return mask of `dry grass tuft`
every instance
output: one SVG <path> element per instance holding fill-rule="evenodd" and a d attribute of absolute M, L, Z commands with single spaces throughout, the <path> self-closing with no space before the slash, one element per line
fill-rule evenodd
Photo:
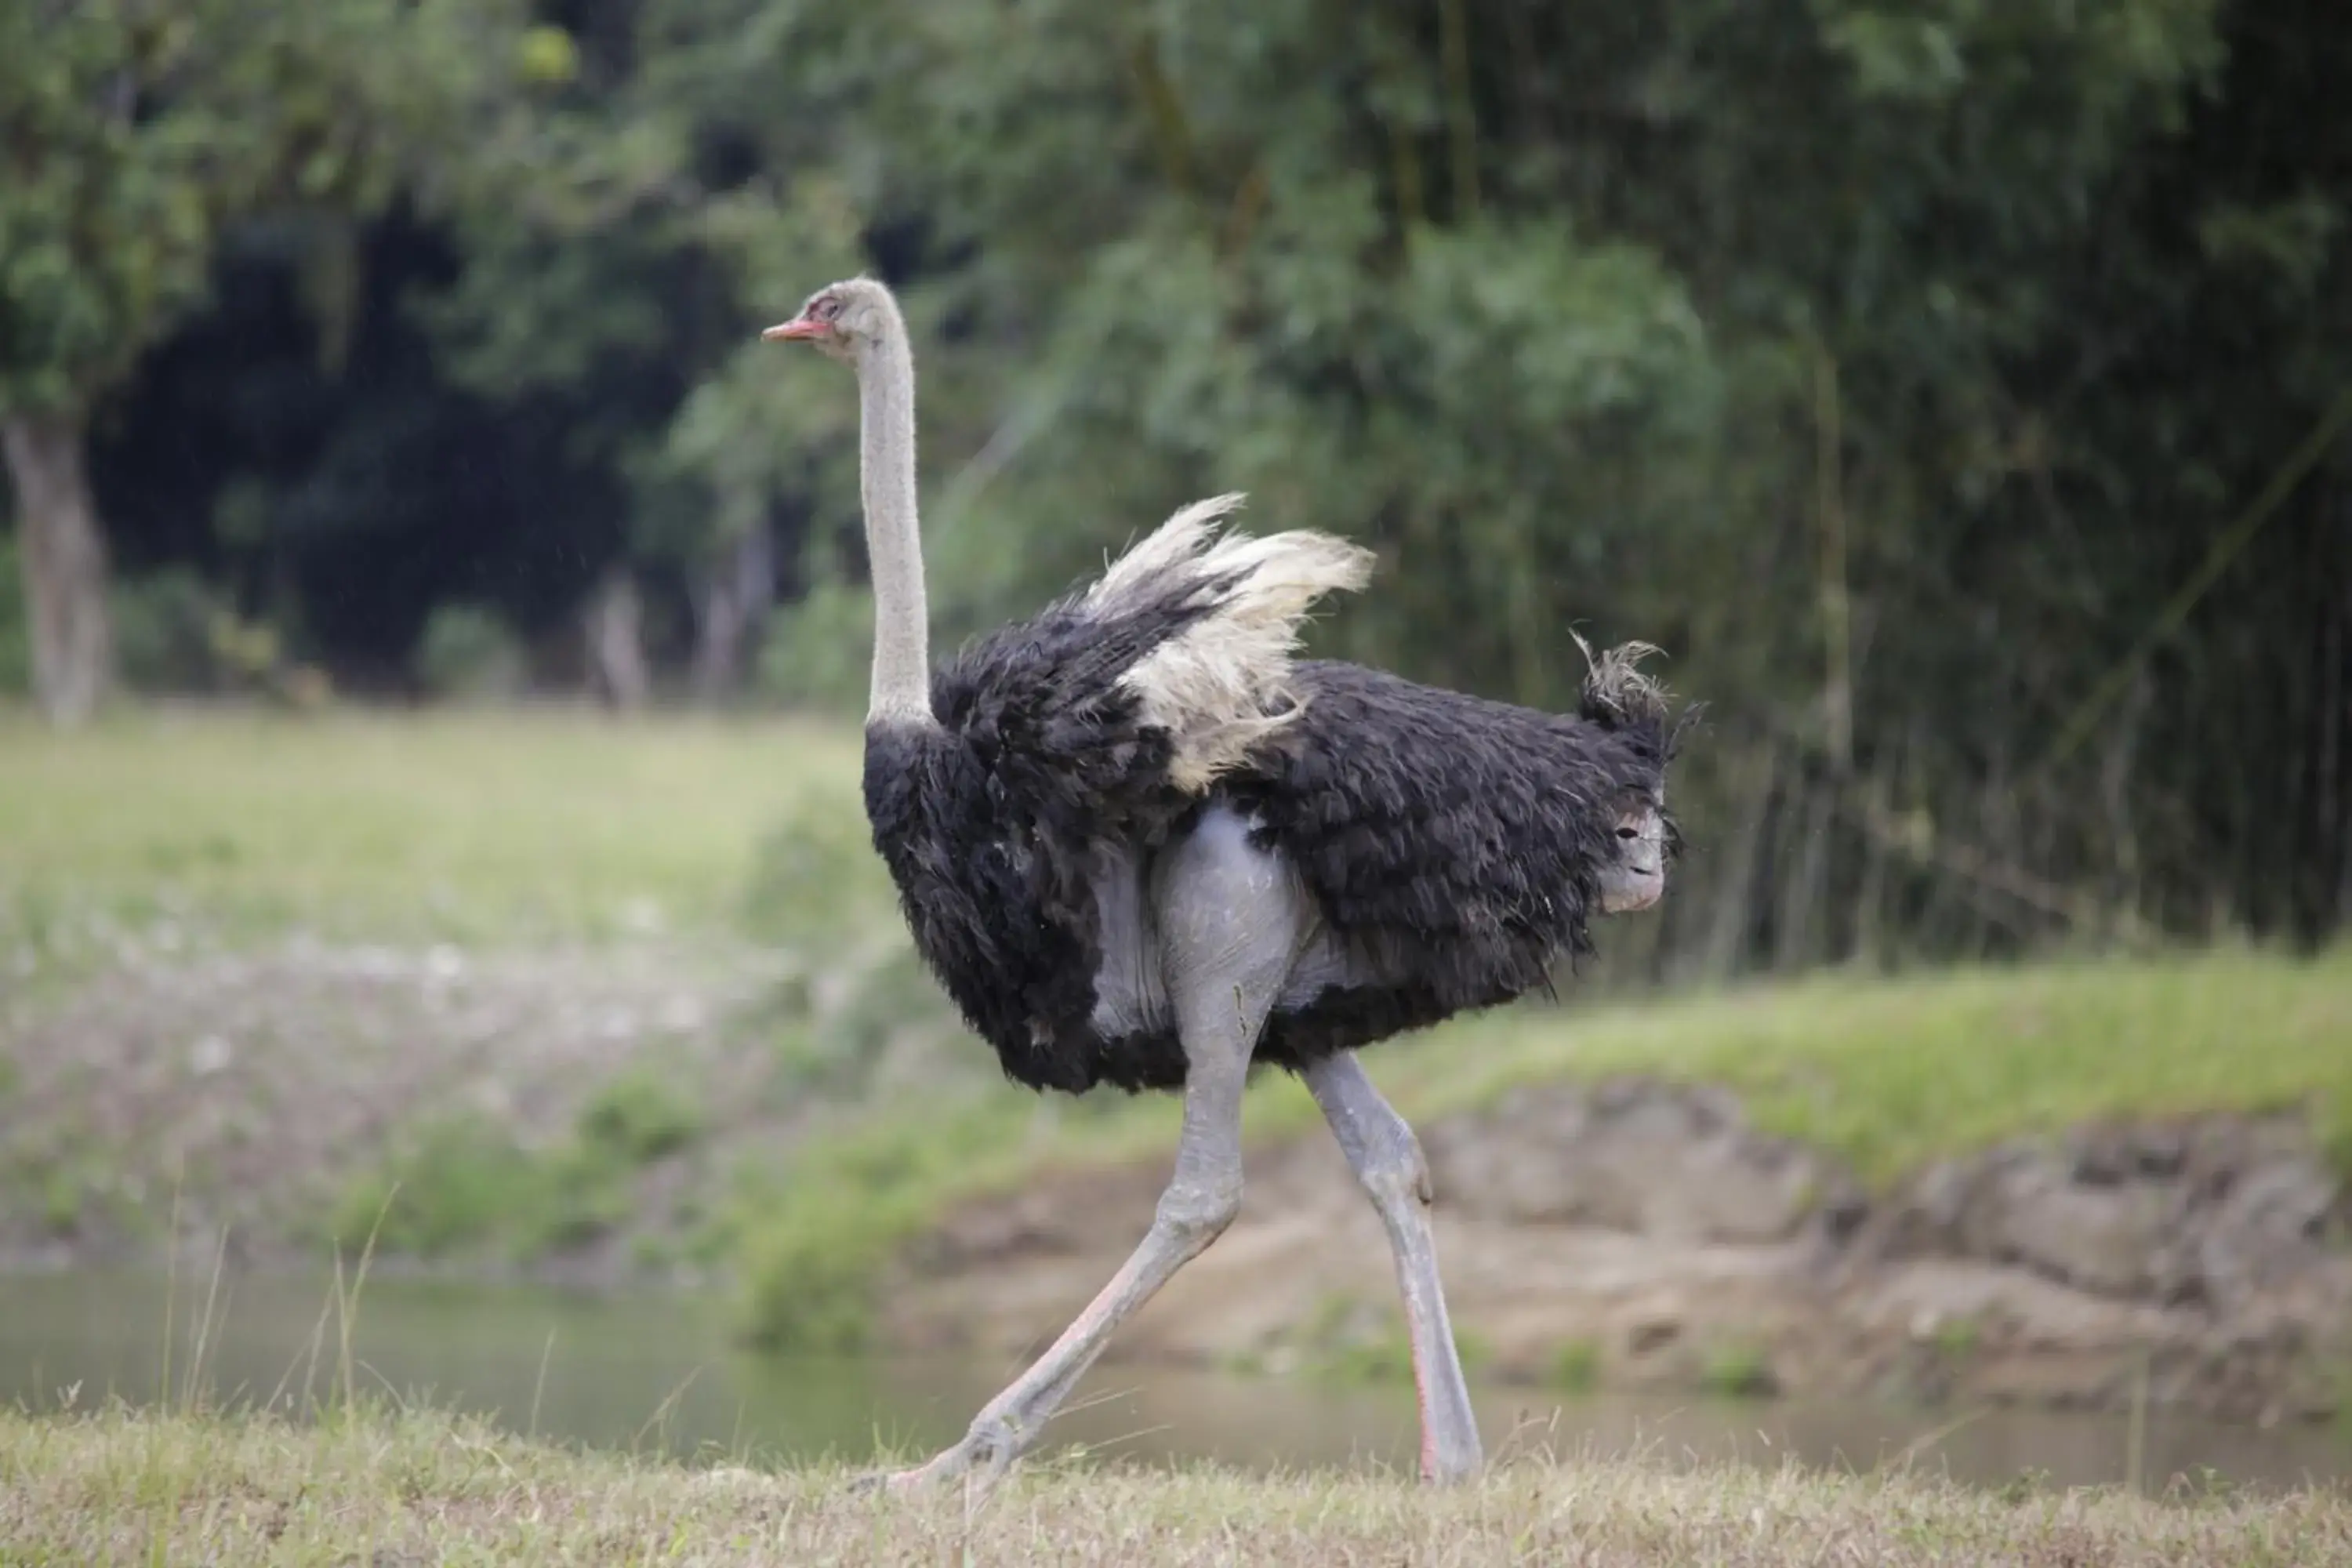
<path fill-rule="evenodd" d="M 117 1411 L 39 1417 L 0 1414 L 0 1563 L 363 1563 L 933 1564 L 940 1563 L 1749 1564 L 2322 1564 L 2352 1563 L 2352 1499 L 2322 1490 L 2156 1501 L 2119 1492 L 1978 1493 L 1930 1479 L 1518 1459 L 1469 1488 L 1437 1493 L 1379 1472 L 1254 1477 L 1210 1468 L 1032 1466 L 984 1498 L 954 1493 L 917 1500 L 851 1496 L 837 1468 L 768 1475 L 730 1460 L 697 1467 L 537 1447 L 437 1413 L 365 1412 L 308 1427 L 258 1415 L 148 1415 Z"/>

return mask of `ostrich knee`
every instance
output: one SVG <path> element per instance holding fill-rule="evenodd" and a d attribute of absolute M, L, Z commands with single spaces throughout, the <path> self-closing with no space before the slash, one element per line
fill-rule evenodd
<path fill-rule="evenodd" d="M 1239 1180 L 1213 1177 L 1201 1181 L 1187 1181 L 1180 1177 L 1165 1190 L 1156 1209 L 1153 1227 L 1188 1258 L 1203 1250 L 1231 1226 L 1241 1208 L 1242 1188 Z"/>
<path fill-rule="evenodd" d="M 1358 1180 L 1376 1206 L 1383 1212 L 1412 1203 L 1424 1209 L 1433 1205 L 1433 1184 L 1423 1151 L 1412 1128 L 1400 1116 L 1373 1131 L 1354 1170 Z"/>
<path fill-rule="evenodd" d="M 1433 1205 L 1433 1183 L 1423 1147 L 1410 1124 L 1375 1091 L 1355 1059 L 1344 1056 L 1318 1065 L 1308 1080 L 1357 1181 L 1382 1215 L 1405 1212 L 1408 1205 L 1423 1210 Z"/>

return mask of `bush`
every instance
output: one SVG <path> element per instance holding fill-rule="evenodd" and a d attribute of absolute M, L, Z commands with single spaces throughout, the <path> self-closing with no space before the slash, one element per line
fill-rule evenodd
<path fill-rule="evenodd" d="M 331 1240 L 355 1251 L 374 1233 L 378 1252 L 433 1258 L 465 1250 L 488 1238 L 511 1220 L 518 1206 L 529 1207 L 539 1193 L 530 1158 L 517 1147 L 507 1131 L 478 1116 L 457 1116 L 421 1130 L 410 1152 L 357 1178 L 345 1191 L 327 1220 Z"/>
<path fill-rule="evenodd" d="M 810 800 L 780 823 L 759 845 L 743 895 L 740 916 L 747 930 L 760 938 L 791 945 L 819 958 L 830 958 L 897 925 L 897 896 L 887 869 L 876 853 L 863 809 L 847 803 Z"/>
<path fill-rule="evenodd" d="M 605 1084 L 583 1108 L 572 1136 L 543 1149 L 526 1150 L 511 1130 L 476 1113 L 457 1116 L 420 1128 L 404 1150 L 352 1180 L 326 1220 L 330 1235 L 340 1246 L 354 1249 L 382 1220 L 377 1244 L 381 1253 L 437 1258 L 499 1246 L 519 1260 L 585 1244 L 628 1222 L 636 1209 L 636 1176 L 643 1166 L 688 1147 L 704 1130 L 701 1109 L 650 1069 L 631 1069 Z"/>
<path fill-rule="evenodd" d="M 630 1070 L 606 1085 L 588 1104 L 580 1117 L 579 1136 L 584 1147 L 605 1152 L 625 1164 L 643 1165 L 683 1149 L 699 1136 L 704 1121 L 699 1107 L 651 1068 Z"/>
<path fill-rule="evenodd" d="M 750 1345 L 774 1353 L 817 1356 L 855 1353 L 869 1347 L 880 1283 L 898 1253 L 959 1198 L 990 1190 L 1028 1111 L 1018 1100 L 1001 1099 L 926 1117 L 878 1120 L 814 1139 L 797 1149 L 779 1181 L 752 1183 L 738 1196 L 733 1214 L 720 1221 L 713 1238 L 741 1260 L 742 1297 L 737 1334 Z"/>
<path fill-rule="evenodd" d="M 500 618 L 480 606 L 451 604 L 436 609 L 426 623 L 416 657 L 417 673 L 428 693 L 440 698 L 491 699 L 513 696 L 523 688 L 527 667 L 521 642 Z"/>
<path fill-rule="evenodd" d="M 759 658 L 756 684 L 761 695 L 790 707 L 845 717 L 862 712 L 868 688 L 874 622 L 873 596 L 866 587 L 826 580 L 818 584 L 798 604 L 780 609 L 772 619 Z"/>
<path fill-rule="evenodd" d="M 108 600 L 115 643 L 116 669 L 126 687 L 142 692 L 189 692 L 216 689 L 227 667 L 238 664 L 224 639 L 232 633 L 261 641 L 260 667 L 275 663 L 277 641 L 265 628 L 246 628 L 233 619 L 197 573 L 184 566 L 171 566 L 135 579 L 118 579 L 110 584 Z M 25 601 L 17 540 L 0 536 L 0 692 L 26 693 L 32 683 L 30 626 Z"/>
<path fill-rule="evenodd" d="M 30 630 L 26 614 L 16 539 L 12 536 L 0 536 L 0 692 L 14 695 L 28 692 L 31 685 Z"/>
<path fill-rule="evenodd" d="M 1602 1363 L 1602 1352 L 1600 1342 L 1587 1336 L 1566 1340 L 1555 1351 L 1549 1373 L 1550 1386 L 1563 1393 L 1577 1394 L 1590 1394 L 1599 1386 Z"/>
<path fill-rule="evenodd" d="M 135 580 L 116 582 L 110 595 L 119 671 L 125 685 L 134 690 L 153 693 L 203 691 L 216 687 L 221 674 L 224 626 L 230 624 L 215 595 L 194 570 L 173 565 Z M 262 665 L 274 664 L 277 647 L 275 636 L 268 637 Z"/>

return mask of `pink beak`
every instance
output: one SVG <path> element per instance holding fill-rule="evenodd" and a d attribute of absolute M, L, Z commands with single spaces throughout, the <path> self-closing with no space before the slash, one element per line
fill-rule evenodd
<path fill-rule="evenodd" d="M 761 334 L 763 341 L 801 341 L 817 338 L 824 334 L 825 329 L 822 324 L 804 316 L 798 316 L 790 321 L 765 329 Z"/>

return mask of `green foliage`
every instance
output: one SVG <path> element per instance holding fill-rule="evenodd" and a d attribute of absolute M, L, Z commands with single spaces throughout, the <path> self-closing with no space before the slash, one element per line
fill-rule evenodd
<path fill-rule="evenodd" d="M 416 657 L 419 673 L 427 689 L 438 696 L 475 699 L 512 696 L 521 689 L 525 675 L 525 658 L 520 639 L 497 614 L 475 605 L 448 605 L 438 607 L 427 621 Z"/>
<path fill-rule="evenodd" d="M 268 207 L 369 211 L 387 201 L 428 142 L 463 134 L 459 107 L 504 65 L 505 7 L 390 0 L 194 0 L 164 13 L 124 0 L 62 7 L 12 5 L 0 14 L 0 140 L 11 148 L 10 177 L 0 190 L 0 410 L 84 411 L 205 289 L 223 226 Z"/>
<path fill-rule="evenodd" d="M 413 1130 L 404 1150 L 380 1168 L 363 1173 L 349 1184 L 324 1221 L 329 1237 L 340 1246 L 355 1248 L 375 1229 L 377 1251 L 431 1259 L 470 1253 L 496 1244 L 520 1260 L 590 1243 L 627 1222 L 635 1212 L 635 1178 L 643 1167 L 688 1150 L 701 1134 L 706 1122 L 701 1108 L 648 1068 L 625 1072 L 599 1089 L 583 1108 L 572 1136 L 542 1149 L 524 1149 L 510 1128 L 480 1115 L 459 1115 Z"/>
<path fill-rule="evenodd" d="M 268 507 L 219 505 L 209 522 L 241 593 L 290 627 L 432 498 L 397 458 L 429 414 L 541 431 L 566 493 L 514 508 L 518 533 L 555 514 L 597 567 L 617 548 L 644 575 L 656 658 L 682 657 L 703 572 L 751 530 L 773 530 L 792 588 L 759 659 L 762 691 L 779 705 L 854 711 L 871 615 L 857 563 L 856 401 L 840 367 L 754 338 L 821 281 L 871 268 L 900 283 L 922 356 L 924 490 L 940 642 L 1033 606 L 1193 495 L 1246 487 L 1252 527 L 1317 523 L 1379 547 L 1375 589 L 1316 628 L 1317 649 L 1528 702 L 1566 703 L 1581 669 L 1568 632 L 1654 641 L 1713 715 L 1677 781 L 1696 853 L 1629 972 L 1712 976 L 1842 958 L 1985 957 L 2119 935 L 2333 930 L 2349 879 L 2338 781 L 2352 771 L 2335 647 L 2345 637 L 2344 447 L 2325 425 L 2352 348 L 2349 130 L 2327 86 L 2352 69 L 2352 35 L 2312 27 L 2294 0 L 2119 0 L 2102 5 L 1666 1 L 1635 15 L 1590 0 L 1104 6 L 953 7 L 926 0 L 594 0 L 551 19 L 509 0 L 198 0 L 172 13 L 110 1 L 0 14 L 0 406 L 87 406 L 201 296 L 226 234 L 295 253 L 320 354 L 414 307 L 433 329 L 432 374 Z M 371 281 L 353 233 L 397 191 L 443 220 L 457 265 Z M 277 367 L 223 378 L 224 404 L 274 406 Z M 528 608 L 533 634 L 572 610 L 560 584 Z"/>
<path fill-rule="evenodd" d="M 750 1180 L 719 1229 L 740 1268 L 739 1333 L 747 1343 L 781 1354 L 820 1355 L 852 1353 L 872 1344 L 878 1290 L 901 1248 L 940 1218 L 949 1202 L 989 1193 L 1027 1173 L 1017 1133 L 1032 1109 L 1026 1096 L 1007 1091 L 958 1106 L 932 1103 L 914 1117 L 881 1115 L 800 1145 L 777 1177 Z"/>
<path fill-rule="evenodd" d="M 793 1205 L 786 1215 L 761 1226 L 740 1258 L 745 1283 L 741 1318 L 743 1341 L 761 1350 L 789 1355 L 846 1355 L 868 1350 L 874 1340 L 873 1316 L 879 1278 L 898 1247 L 912 1238 L 928 1215 L 907 1192 L 894 1190 L 831 1212 L 809 1201 Z"/>
<path fill-rule="evenodd" d="M 27 689 L 31 680 L 30 631 L 16 537 L 0 532 L 0 691 L 18 692 Z"/>
<path fill-rule="evenodd" d="M 1735 1342 L 1712 1347 L 1706 1355 L 1699 1374 L 1700 1385 L 1708 1393 L 1723 1398 L 1746 1399 L 1765 1397 L 1778 1392 L 1778 1383 L 1762 1348 Z"/>
<path fill-rule="evenodd" d="M 1565 1340 L 1556 1350 L 1548 1373 L 1550 1385 L 1565 1394 L 1579 1394 L 1591 1393 L 1599 1386 L 1603 1363 L 1602 1347 L 1597 1340 L 1587 1336 Z"/>
<path fill-rule="evenodd" d="M 1595 5 L 1550 12 L 1465 0 L 1460 71 L 1430 47 L 1426 11 L 1379 4 L 1348 17 L 1295 0 L 1215 20 L 1150 8 L 1117 25 L 1072 0 L 992 14 L 912 3 L 734 4 L 656 13 L 664 66 L 632 77 L 611 145 L 646 115 L 667 124 L 670 152 L 717 135 L 755 170 L 668 230 L 679 249 L 722 260 L 746 333 L 680 405 L 661 459 L 670 481 L 707 490 L 722 535 L 760 516 L 806 517 L 815 587 L 771 665 L 788 700 L 849 700 L 856 668 L 825 661 L 856 574 L 826 563 L 856 529 L 850 399 L 837 367 L 750 342 L 748 330 L 849 266 L 837 248 L 857 219 L 922 242 L 893 252 L 921 349 L 936 614 L 951 635 L 1035 605 L 1191 494 L 1244 486 L 1256 522 L 1335 525 L 1381 548 L 1375 592 L 1332 613 L 1320 646 L 1501 696 L 1560 704 L 1580 673 L 1566 629 L 1660 642 L 1724 723 L 1685 768 L 1685 805 L 1717 858 L 1691 865 L 1663 946 L 1717 971 L 1867 950 L 2012 951 L 2126 909 L 2159 925 L 2200 929 L 2219 897 L 2257 925 L 2326 918 L 2341 898 L 2288 844 L 2333 838 L 2326 811 L 2249 795 L 2201 757 L 2330 753 L 2340 693 L 2254 626 L 2337 624 L 2303 561 L 2349 571 L 2315 488 L 2151 679 L 2200 696 L 2097 713 L 2107 756 L 2042 761 L 2056 721 L 2085 700 L 2199 562 L 2221 512 L 2261 489 L 2335 387 L 2312 343 L 2352 344 L 2352 308 L 2315 281 L 2345 254 L 2344 198 L 2294 174 L 2315 154 L 2260 101 L 2300 71 L 2267 39 L 2294 30 L 2268 6 L 2146 0 L 2101 9 L 1668 5 L 1638 28 Z M 2044 888 L 1955 872 L 1947 847 L 1986 841 Z M 2247 829 L 2226 842 L 2189 826 L 2184 790 Z M 2223 694 L 2251 679 L 2292 694 L 2260 718 Z M 1795 861 L 1819 868 L 1776 910 L 1756 890 Z M 2122 395 L 2121 363 L 2159 377 L 2163 398 Z M 2238 150 L 2276 136 L 2275 175 L 2255 175 Z M 641 207 L 614 205 L 613 238 L 640 245 Z M 2224 395 L 2198 366 L 2242 366 Z"/>
<path fill-rule="evenodd" d="M 354 1180 L 341 1195 L 326 1219 L 329 1239 L 354 1253 L 373 1235 L 378 1252 L 433 1258 L 469 1248 L 508 1226 L 519 1211 L 535 1208 L 545 1195 L 531 1159 L 516 1146 L 507 1130 L 480 1116 L 458 1116 L 414 1131 L 407 1156 Z"/>
<path fill-rule="evenodd" d="M 832 1179 L 806 1158 L 794 1161 L 795 1173 L 780 1192 L 775 1211 L 756 1222 L 739 1255 L 743 1283 L 740 1333 L 747 1343 L 765 1351 L 793 1355 L 853 1354 L 870 1348 L 874 1335 L 873 1317 L 880 1279 L 898 1251 L 934 1217 L 940 1192 L 936 1173 L 910 1166 L 851 1189 L 825 1191 Z"/>
<path fill-rule="evenodd" d="M 812 798 L 781 821 L 760 840 L 745 886 L 741 918 L 748 930 L 828 962 L 872 941 L 877 931 L 896 921 L 896 893 L 875 850 L 861 805 L 845 794 Z"/>
<path fill-rule="evenodd" d="M 580 1114 L 579 1134 L 583 1149 L 608 1152 L 620 1163 L 641 1166 L 685 1149 L 701 1133 L 706 1121 L 702 1110 L 666 1076 L 649 1067 L 628 1071 L 600 1089 Z"/>
<path fill-rule="evenodd" d="M 1941 1356 L 1951 1361 L 1965 1361 L 1974 1354 L 1982 1341 L 1983 1323 L 1975 1314 L 1958 1313 L 1946 1318 L 1937 1324 L 1932 1337 L 1935 1348 Z"/>
<path fill-rule="evenodd" d="M 50 1169 L 43 1178 L 39 1213 L 44 1229 L 52 1237 L 70 1237 L 79 1227 L 85 1209 L 86 1190 L 79 1173 L 64 1166 Z"/>
<path fill-rule="evenodd" d="M 219 636 L 224 613 L 211 589 L 196 573 L 187 567 L 173 567 L 112 585 L 110 612 L 115 634 L 117 668 L 124 680 L 134 689 L 148 692 L 186 691 L 208 687 L 222 656 Z"/>
<path fill-rule="evenodd" d="M 861 714 L 867 691 L 873 635 L 873 604 L 870 591 L 830 578 L 818 581 L 801 600 L 777 613 L 763 642 L 757 668 L 761 694 L 789 708 L 845 717 Z"/>

